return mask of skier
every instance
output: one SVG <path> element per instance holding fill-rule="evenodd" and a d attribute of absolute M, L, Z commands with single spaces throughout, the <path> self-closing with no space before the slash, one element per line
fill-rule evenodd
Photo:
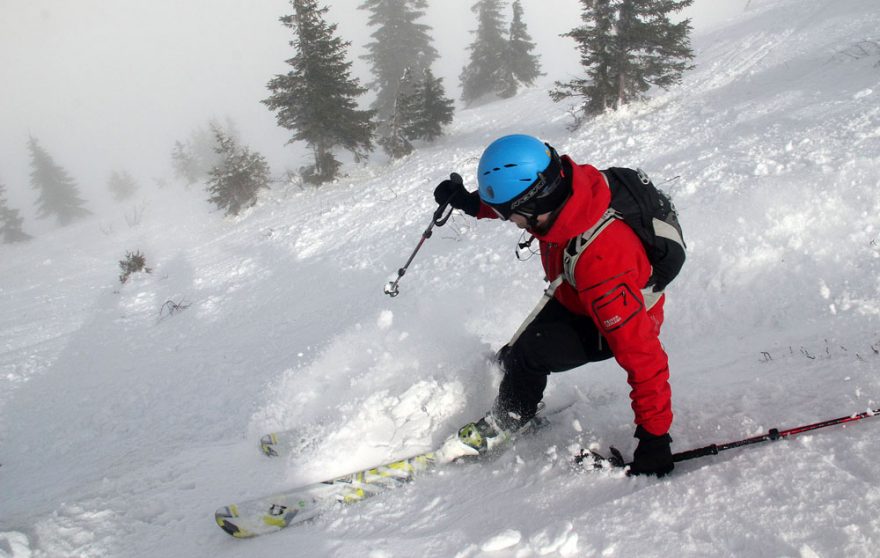
<path fill-rule="evenodd" d="M 479 454 L 506 443 L 514 433 L 526 429 L 537 412 L 550 372 L 559 372 L 614 357 L 627 374 L 638 442 L 629 473 L 663 476 L 673 470 L 669 431 L 672 420 L 668 359 L 658 337 L 663 319 L 664 295 L 652 289 L 652 267 L 641 240 L 625 222 L 612 218 L 582 253 L 574 268 L 575 286 L 559 279 L 551 298 L 521 329 L 521 333 L 497 353 L 496 359 L 503 372 L 499 392 L 488 415 L 463 427 L 453 441 L 465 446 L 459 449 Z M 570 240 L 598 224 L 610 205 L 609 174 L 586 164 L 579 165 L 566 155 L 560 157 L 553 147 L 530 135 L 501 136 L 486 148 L 478 164 L 478 192 L 469 192 L 459 180 L 444 180 L 433 191 L 438 204 L 447 204 L 477 218 L 497 218 L 508 220 L 538 238 L 542 262 L 548 280 L 552 282 L 564 273 L 563 253 Z"/>

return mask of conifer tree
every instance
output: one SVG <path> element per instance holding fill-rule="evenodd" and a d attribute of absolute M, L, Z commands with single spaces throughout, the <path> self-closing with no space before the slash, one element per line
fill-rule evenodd
<path fill-rule="evenodd" d="M 612 76 L 616 55 L 614 47 L 616 43 L 616 2 L 608 0 L 581 0 L 583 7 L 581 17 L 584 24 L 562 35 L 573 38 L 576 42 L 581 56 L 581 65 L 586 69 L 587 77 L 575 79 L 566 83 L 556 82 L 557 88 L 549 93 L 555 102 L 570 97 L 579 97 L 584 99 L 579 112 L 589 115 L 601 113 L 613 106 L 612 99 L 616 98 L 616 81 Z"/>
<path fill-rule="evenodd" d="M 176 177 L 185 181 L 187 187 L 206 178 L 213 167 L 220 161 L 215 149 L 216 141 L 214 130 L 219 128 L 228 136 L 238 141 L 240 136 L 237 126 L 230 118 L 226 118 L 224 124 L 212 119 L 208 123 L 208 127 L 198 126 L 192 130 L 185 141 L 175 141 L 171 154 L 173 171 Z"/>
<path fill-rule="evenodd" d="M 461 99 L 468 105 L 482 98 L 492 95 L 497 95 L 510 87 L 509 82 L 505 82 L 503 70 L 508 46 L 505 38 L 501 11 L 502 7 L 502 0 L 478 0 L 471 9 L 478 16 L 478 25 L 474 42 L 469 47 L 470 55 L 468 64 L 464 67 L 460 76 L 462 91 Z"/>
<path fill-rule="evenodd" d="M 9 208 L 5 196 L 5 186 L 0 182 L 0 239 L 5 243 L 11 243 L 29 240 L 31 236 L 23 232 L 22 227 L 23 220 L 19 215 L 19 211 Z"/>
<path fill-rule="evenodd" d="M 327 23 L 323 16 L 329 9 L 318 6 L 317 0 L 290 0 L 295 13 L 280 18 L 281 23 L 293 31 L 295 37 L 290 43 L 296 54 L 286 62 L 293 68 L 287 74 L 275 76 L 266 86 L 273 94 L 262 102 L 275 112 L 278 125 L 294 132 L 290 141 L 305 141 L 313 152 L 314 164 L 302 169 L 304 181 L 317 184 L 329 181 L 336 177 L 341 164 L 333 155 L 333 148 L 340 147 L 350 151 L 358 162 L 373 148 L 372 143 L 375 125 L 371 120 L 374 112 L 370 110 L 358 110 L 356 99 L 366 91 L 351 74 L 351 62 L 346 61 L 346 51 L 350 44 L 335 36 L 336 25 Z"/>
<path fill-rule="evenodd" d="M 189 186 L 201 179 L 204 175 L 201 166 L 193 153 L 185 144 L 180 141 L 175 141 L 171 156 L 172 160 L 172 166 L 175 176 L 185 181 L 186 185 Z"/>
<path fill-rule="evenodd" d="M 388 122 L 388 134 L 380 140 L 381 147 L 393 158 L 403 157 L 413 151 L 412 140 L 425 140 L 430 142 L 441 136 L 443 126 L 452 122 L 454 115 L 454 102 L 446 97 L 441 78 L 435 78 L 430 69 L 426 69 L 423 74 L 423 78 L 420 82 L 412 78 L 413 72 L 406 72 L 402 81 L 403 86 L 396 101 L 395 110 Z M 401 92 L 412 91 L 408 95 Z"/>
<path fill-rule="evenodd" d="M 377 96 L 372 106 L 381 122 L 386 122 L 395 110 L 399 95 L 410 95 L 413 91 L 407 89 L 401 82 L 406 71 L 410 72 L 410 78 L 421 75 L 439 57 L 429 34 L 431 27 L 416 22 L 422 17 L 427 6 L 427 0 L 366 0 L 360 5 L 360 9 L 371 11 L 368 24 L 377 28 L 372 34 L 373 41 L 366 45 L 369 54 L 360 57 L 370 63 L 375 80 L 367 86 L 377 90 Z"/>
<path fill-rule="evenodd" d="M 693 55 L 689 42 L 690 20 L 672 23 L 668 15 L 690 6 L 694 0 L 581 0 L 583 25 L 563 35 L 571 37 L 576 41 L 587 76 L 564 83 L 558 82 L 550 95 L 556 101 L 571 97 L 584 99 L 578 110 L 584 115 L 597 114 L 609 109 L 616 109 L 629 102 L 643 98 L 652 85 L 667 88 L 679 82 Z"/>
<path fill-rule="evenodd" d="M 31 137 L 28 144 L 31 156 L 31 186 L 39 192 L 37 203 L 37 218 L 44 218 L 54 214 L 59 225 L 65 226 L 92 213 L 83 207 L 85 202 L 79 196 L 77 185 L 67 172 L 53 160 L 46 150 L 41 147 L 36 139 Z"/>
<path fill-rule="evenodd" d="M 442 78 L 435 78 L 430 69 L 425 69 L 424 78 L 418 85 L 414 94 L 408 101 L 411 116 L 405 128 L 406 137 L 413 140 L 418 139 L 433 141 L 442 135 L 443 126 L 451 123 L 454 117 L 454 102 L 445 96 L 445 92 L 442 82 Z"/>
<path fill-rule="evenodd" d="M 412 152 L 413 148 L 406 131 L 415 117 L 416 103 L 416 90 L 412 78 L 412 71 L 406 70 L 401 78 L 396 98 L 385 124 L 385 134 L 377 141 L 386 153 L 393 159 L 404 157 Z"/>
<path fill-rule="evenodd" d="M 226 215 L 238 215 L 241 210 L 252 206 L 256 203 L 259 190 L 269 187 L 270 175 L 270 167 L 262 155 L 251 151 L 245 146 L 240 146 L 236 139 L 218 127 L 214 127 L 213 131 L 217 142 L 215 149 L 221 161 L 210 171 L 206 189 L 212 195 L 208 200 L 224 210 Z"/>
<path fill-rule="evenodd" d="M 691 67 L 689 62 L 694 57 L 689 38 L 691 28 L 689 18 L 674 24 L 670 19 L 670 15 L 692 5 L 694 0 L 623 0 L 619 13 L 619 56 L 630 62 L 629 67 L 623 66 L 618 78 L 618 104 L 642 98 L 652 85 L 666 89 L 680 82 L 682 73 Z"/>
<path fill-rule="evenodd" d="M 508 35 L 503 78 L 504 86 L 500 93 L 501 98 L 508 98 L 515 95 L 520 85 L 527 86 L 533 85 L 536 79 L 541 76 L 539 57 L 531 52 L 535 49 L 535 45 L 527 30 L 527 26 L 523 20 L 523 10 L 520 0 L 515 0 L 512 5 L 513 14 Z"/>
<path fill-rule="evenodd" d="M 120 202 L 125 201 L 133 197 L 139 188 L 139 186 L 134 178 L 128 172 L 124 171 L 113 171 L 110 176 L 107 186 L 113 196 L 115 201 Z"/>

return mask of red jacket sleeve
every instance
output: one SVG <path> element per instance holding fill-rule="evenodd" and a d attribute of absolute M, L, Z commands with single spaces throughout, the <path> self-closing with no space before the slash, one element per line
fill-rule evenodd
<path fill-rule="evenodd" d="M 636 423 L 652 434 L 661 435 L 668 432 L 672 419 L 668 358 L 658 338 L 662 316 L 662 299 L 649 313 L 640 290 L 650 275 L 650 264 L 638 239 L 623 223 L 618 223 L 599 235 L 581 256 L 575 271 L 579 300 L 606 340 L 617 361 L 626 372 L 631 389 L 630 395 Z"/>

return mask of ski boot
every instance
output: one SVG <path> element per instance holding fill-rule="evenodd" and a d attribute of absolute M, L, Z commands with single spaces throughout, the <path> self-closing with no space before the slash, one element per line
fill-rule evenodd
<path fill-rule="evenodd" d="M 467 424 L 460 428 L 457 433 L 449 438 L 438 453 L 444 461 L 456 461 L 471 458 L 475 458 L 497 452 L 509 446 L 517 435 L 537 428 L 545 424 L 547 420 L 536 416 L 525 420 L 513 413 L 493 410 L 481 419 Z M 540 404 L 539 411 L 544 407 Z"/>

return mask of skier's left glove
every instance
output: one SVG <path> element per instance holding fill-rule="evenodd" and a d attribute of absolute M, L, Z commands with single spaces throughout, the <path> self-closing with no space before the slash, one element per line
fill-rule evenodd
<path fill-rule="evenodd" d="M 628 472 L 629 475 L 654 475 L 661 477 L 673 471 L 674 464 L 670 447 L 672 440 L 668 433 L 659 436 L 650 433 L 641 426 L 638 426 L 634 436 L 640 440 L 634 454 L 634 459 Z"/>
<path fill-rule="evenodd" d="M 449 179 L 443 181 L 434 189 L 434 198 L 438 205 L 449 203 L 453 208 L 462 210 L 467 214 L 471 216 L 476 216 L 479 211 L 481 203 L 478 192 L 468 192 L 461 181 L 460 176 L 455 178 L 451 175 Z"/>

